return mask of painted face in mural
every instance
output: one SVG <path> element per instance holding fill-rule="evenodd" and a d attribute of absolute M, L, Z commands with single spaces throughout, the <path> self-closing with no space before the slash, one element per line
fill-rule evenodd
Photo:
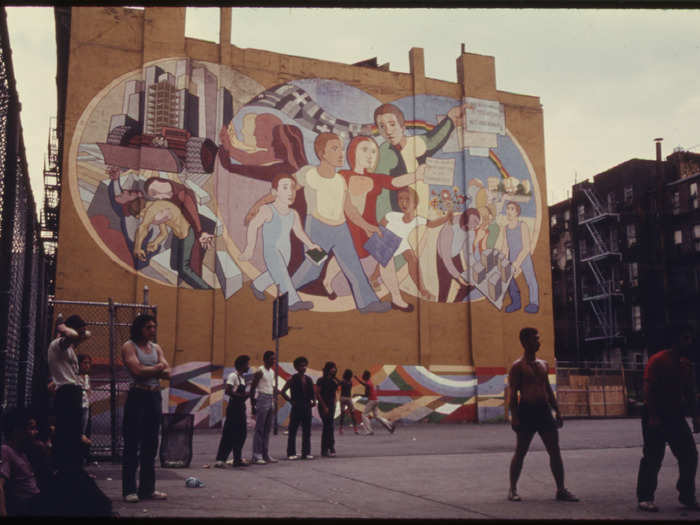
<path fill-rule="evenodd" d="M 364 140 L 357 147 L 355 155 L 355 171 L 359 173 L 372 172 L 375 170 L 378 158 L 378 149 L 375 142 L 371 140 Z"/>
<path fill-rule="evenodd" d="M 417 205 L 416 199 L 412 192 L 406 191 L 401 191 L 398 195 L 398 205 L 402 212 L 407 213 L 412 212 L 416 209 Z"/>
<path fill-rule="evenodd" d="M 377 116 L 377 123 L 379 131 L 383 138 L 393 145 L 396 146 L 400 145 L 404 136 L 404 127 L 399 122 L 396 116 L 390 113 L 388 113 Z"/>
<path fill-rule="evenodd" d="M 170 199 L 173 194 L 172 185 L 164 181 L 160 181 L 156 180 L 151 183 L 148 189 L 148 197 L 158 200 L 163 199 Z"/>
<path fill-rule="evenodd" d="M 277 190 L 272 190 L 274 195 L 275 191 L 278 198 L 282 202 L 286 204 L 290 205 L 294 202 L 296 194 L 295 191 L 295 182 L 290 178 L 285 178 L 280 180 L 278 184 Z"/>
<path fill-rule="evenodd" d="M 511 221 L 515 220 L 519 217 L 520 213 L 517 206 L 513 203 L 509 203 L 506 207 L 506 216 L 510 222 Z"/>
<path fill-rule="evenodd" d="M 479 216 L 478 216 L 474 214 L 469 216 L 467 225 L 469 230 L 476 230 L 481 222 Z"/>
<path fill-rule="evenodd" d="M 330 140 L 325 147 L 324 156 L 324 160 L 329 163 L 334 167 L 339 168 L 343 166 L 344 162 L 344 158 L 343 145 L 340 140 Z"/>

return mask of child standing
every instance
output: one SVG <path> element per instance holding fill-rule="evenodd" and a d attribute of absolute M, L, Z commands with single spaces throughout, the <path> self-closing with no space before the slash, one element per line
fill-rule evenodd
<path fill-rule="evenodd" d="M 391 424 L 388 420 L 379 415 L 378 408 L 378 398 L 375 386 L 370 379 L 371 375 L 369 371 L 365 370 L 362 376 L 363 379 L 361 380 L 355 376 L 356 380 L 365 387 L 365 396 L 368 400 L 362 415 L 362 424 L 365 428 L 367 435 L 373 435 L 374 433 L 368 415 L 371 413 L 389 432 L 393 434 L 395 430 L 395 426 Z"/>
<path fill-rule="evenodd" d="M 78 354 L 78 358 L 79 374 L 78 378 L 80 382 L 82 390 L 82 402 L 81 407 L 82 411 L 81 420 L 81 440 L 84 446 L 84 456 L 87 461 L 91 444 L 89 437 L 90 409 L 90 402 L 89 397 L 90 385 L 89 374 L 91 366 L 91 357 L 86 354 Z"/>
<path fill-rule="evenodd" d="M 312 413 L 312 408 L 316 403 L 316 396 L 313 381 L 305 374 L 308 364 L 308 358 L 301 356 L 294 359 L 293 366 L 297 372 L 287 381 L 279 393 L 291 406 L 287 450 L 288 460 L 296 460 L 300 458 L 296 453 L 296 435 L 299 425 L 302 424 L 302 450 L 301 459 L 315 459 L 310 453 L 310 444 Z M 287 389 L 291 391 L 291 399 L 286 393 Z"/>
<path fill-rule="evenodd" d="M 318 379 L 316 384 L 319 407 L 319 412 L 321 416 L 323 427 L 321 442 L 321 455 L 324 457 L 335 457 L 336 453 L 334 446 L 334 419 L 336 399 L 336 391 L 338 387 L 338 382 L 335 377 L 337 370 L 335 363 L 331 362 L 327 362 L 324 366 L 323 371 L 323 375 Z"/>
<path fill-rule="evenodd" d="M 343 426 L 346 413 L 350 416 L 353 426 L 355 434 L 358 434 L 358 429 L 354 417 L 354 406 L 352 400 L 352 383 L 353 373 L 351 369 L 346 369 L 343 374 L 342 380 L 339 384 L 341 390 L 340 401 L 340 410 L 341 408 L 339 433 L 343 435 Z"/>
<path fill-rule="evenodd" d="M 226 418 L 214 466 L 218 468 L 226 468 L 226 460 L 232 450 L 234 458 L 233 467 L 244 467 L 249 465 L 248 461 L 242 458 L 242 450 L 247 434 L 245 401 L 249 394 L 246 391 L 246 383 L 243 375 L 249 370 L 250 357 L 246 355 L 239 355 L 234 362 L 235 371 L 230 374 L 226 380 L 225 391 L 229 396 L 229 401 L 226 414 Z"/>

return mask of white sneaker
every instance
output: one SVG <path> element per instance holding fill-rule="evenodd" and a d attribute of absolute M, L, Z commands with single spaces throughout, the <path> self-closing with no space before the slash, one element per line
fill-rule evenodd
<path fill-rule="evenodd" d="M 137 494 L 135 493 L 131 493 L 133 494 L 129 494 L 124 497 L 124 501 L 130 503 L 135 503 L 139 502 L 139 498 Z"/>
<path fill-rule="evenodd" d="M 300 456 L 298 455 L 291 455 L 286 458 L 291 461 L 300 459 Z"/>
<path fill-rule="evenodd" d="M 256 465 L 265 465 L 267 462 L 261 458 L 255 458 L 252 463 Z"/>
<path fill-rule="evenodd" d="M 222 469 L 226 468 L 226 463 L 222 461 L 218 460 L 214 465 L 215 468 L 219 468 Z"/>
<path fill-rule="evenodd" d="M 271 457 L 264 458 L 264 460 L 268 463 L 277 463 L 278 461 L 278 459 L 274 458 L 270 456 Z"/>
<path fill-rule="evenodd" d="M 226 461 L 227 466 L 228 465 L 232 465 L 234 464 L 234 460 L 235 459 L 231 458 Z"/>
<path fill-rule="evenodd" d="M 147 499 L 158 500 L 166 500 L 167 498 L 167 494 L 163 492 L 158 491 L 154 491 Z"/>

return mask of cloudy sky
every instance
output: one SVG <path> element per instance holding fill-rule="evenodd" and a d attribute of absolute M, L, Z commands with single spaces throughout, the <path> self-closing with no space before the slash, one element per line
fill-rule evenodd
<path fill-rule="evenodd" d="M 350 63 L 377 56 L 379 63 L 390 62 L 392 71 L 409 72 L 408 53 L 411 46 L 424 48 L 426 76 L 456 82 L 456 62 L 463 41 L 469 52 L 495 56 L 497 89 L 540 97 L 544 109 L 545 149 L 549 204 L 562 200 L 576 177 L 579 181 L 631 158 L 654 158 L 654 137 L 664 137 L 663 151 L 666 156 L 677 146 L 700 149 L 700 91 L 697 73 L 700 62 L 700 10 L 661 10 L 369 9 L 233 8 L 232 42 L 239 47 L 263 49 L 293 55 Z M 50 118 L 56 114 L 55 76 L 56 66 L 54 25 L 52 8 L 6 8 L 18 90 L 23 109 L 21 115 L 32 185 L 41 199 L 42 172 Z M 188 8 L 186 36 L 218 41 L 218 8 Z"/>

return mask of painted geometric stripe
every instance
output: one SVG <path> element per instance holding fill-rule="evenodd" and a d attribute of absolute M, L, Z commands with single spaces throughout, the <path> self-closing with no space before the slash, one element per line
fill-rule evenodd
<path fill-rule="evenodd" d="M 498 393 L 503 394 L 505 387 L 505 376 L 501 375 L 493 377 L 488 380 L 483 382 L 479 382 L 478 387 L 478 391 L 479 395 L 497 394 Z"/>
<path fill-rule="evenodd" d="M 459 396 L 469 396 L 477 385 L 477 380 L 467 376 L 464 381 L 454 381 L 432 373 L 422 366 L 405 366 L 401 369 L 424 388 L 429 389 L 433 391 L 444 395 Z"/>

